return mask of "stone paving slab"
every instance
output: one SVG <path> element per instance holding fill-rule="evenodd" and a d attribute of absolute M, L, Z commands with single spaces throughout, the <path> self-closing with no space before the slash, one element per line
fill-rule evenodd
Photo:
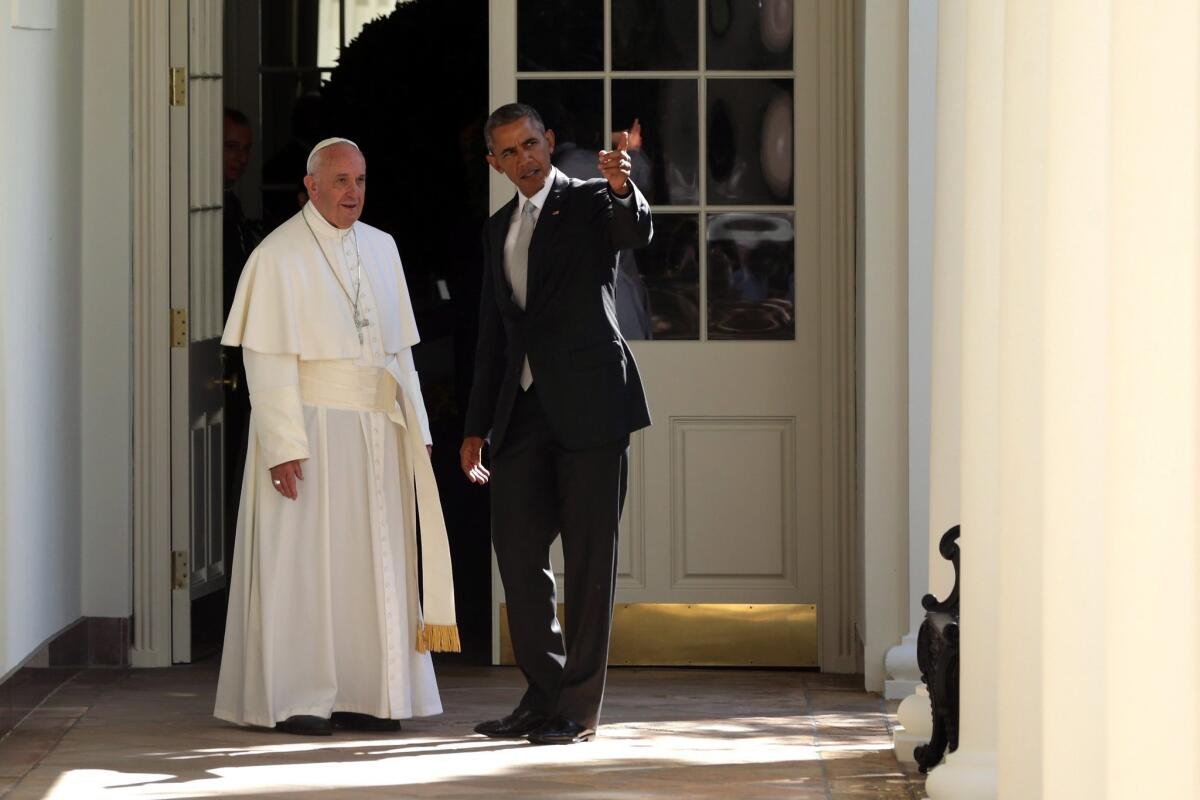
<path fill-rule="evenodd" d="M 298 737 L 230 725 L 210 716 L 218 664 L 213 661 L 163 670 L 85 670 L 31 713 L 0 745 L 0 796 L 10 800 L 105 800 L 109 798 L 302 798 L 312 800 L 351 798 L 570 798 L 574 800 L 616 800 L 650 798 L 900 798 L 923 799 L 923 778 L 897 764 L 891 744 L 894 716 L 880 697 L 857 690 L 858 678 L 795 671 L 619 668 L 611 669 L 602 728 L 594 742 L 566 747 L 537 747 L 522 741 L 492 741 L 470 732 L 476 721 L 506 713 L 519 695 L 523 678 L 513 668 L 452 666 L 438 669 L 445 715 L 405 722 L 401 733 L 378 735 L 340 733 L 328 738 Z"/>

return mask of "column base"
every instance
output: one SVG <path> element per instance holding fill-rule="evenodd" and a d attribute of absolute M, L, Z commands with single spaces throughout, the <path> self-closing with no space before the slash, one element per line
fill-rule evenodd
<path fill-rule="evenodd" d="M 894 744 L 897 758 L 902 762 L 915 763 L 914 749 L 929 742 L 932 736 L 932 709 L 927 689 L 921 684 L 916 692 L 904 699 L 897 710 L 897 717 L 900 727 L 894 733 Z"/>
<path fill-rule="evenodd" d="M 910 680 L 889 679 L 885 680 L 884 697 L 887 700 L 902 700 L 913 695 L 924 684 L 919 680 Z"/>
<path fill-rule="evenodd" d="M 926 783 L 927 800 L 994 800 L 998 799 L 996 754 L 992 752 L 960 750 L 949 755 L 943 763 L 930 771 Z"/>
<path fill-rule="evenodd" d="M 903 637 L 901 643 L 889 649 L 885 657 L 885 669 L 889 677 L 885 684 L 884 697 L 888 700 L 901 700 L 913 694 L 921 683 L 921 672 L 917 662 L 917 646 L 918 632 L 912 631 Z"/>

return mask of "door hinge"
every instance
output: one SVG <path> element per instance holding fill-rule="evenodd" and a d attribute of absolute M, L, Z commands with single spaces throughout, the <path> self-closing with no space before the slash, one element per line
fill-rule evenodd
<path fill-rule="evenodd" d="M 188 341 L 188 314 L 186 309 L 176 308 L 171 308 L 171 348 L 177 348 L 186 346 Z"/>
<path fill-rule="evenodd" d="M 187 589 L 189 584 L 188 553 L 181 551 L 172 551 L 172 563 L 173 589 L 178 590 Z"/>
<path fill-rule="evenodd" d="M 187 75 L 186 68 L 182 67 L 170 67 L 170 102 L 171 106 L 183 106 L 186 104 L 187 82 Z"/>

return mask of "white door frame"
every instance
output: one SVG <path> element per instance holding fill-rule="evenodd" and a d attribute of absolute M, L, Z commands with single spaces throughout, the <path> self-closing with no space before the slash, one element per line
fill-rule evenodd
<path fill-rule="evenodd" d="M 822 201 L 817 224 L 820 256 L 819 283 L 821 313 L 829 316 L 821 323 L 820 360 L 820 588 L 818 605 L 818 660 L 822 671 L 847 673 L 862 671 L 861 590 L 862 583 L 858 520 L 856 399 L 856 264 L 855 260 L 856 138 L 855 80 L 857 4 L 846 0 L 794 0 L 798 6 L 816 7 L 820 24 L 819 48 L 820 181 Z M 489 108 L 517 100 L 516 0 L 490 0 L 489 5 L 490 54 Z M 493 662 L 499 662 L 499 607 L 503 594 L 494 556 L 492 604 Z M 490 171 L 490 209 L 493 213 L 512 197 L 512 187 L 504 177 Z"/>
<path fill-rule="evenodd" d="M 132 665 L 139 668 L 171 665 L 171 475 L 170 364 L 170 177 L 169 114 L 170 108 L 169 5 L 159 0 L 132 0 L 132 31 L 133 241 L 133 574 L 134 578 Z"/>
<path fill-rule="evenodd" d="M 133 499 L 134 583 L 132 664 L 139 667 L 171 665 L 171 575 L 170 264 L 169 35 L 168 5 L 160 0 L 131 0 L 133 12 L 133 314 L 134 470 Z M 854 82 L 854 4 L 837 0 L 797 0 L 818 3 L 822 22 L 820 99 L 822 114 L 834 122 L 822 127 L 821 193 L 832 200 L 823 206 L 820 223 L 822 308 L 833 316 L 832 328 L 837 334 L 821 341 L 822 584 L 818 609 L 821 668 L 831 671 L 861 670 L 861 644 L 854 630 L 859 614 L 859 582 L 856 507 L 854 208 L 855 187 L 854 154 L 855 111 L 845 92 Z M 515 88 L 502 70 L 491 77 L 491 106 L 514 98 Z M 508 193 L 493 177 L 492 200 Z"/>
<path fill-rule="evenodd" d="M 132 664 L 137 667 L 168 666 L 177 660 L 190 661 L 190 565 L 182 573 L 183 585 L 177 589 L 172 550 L 189 551 L 190 497 L 188 437 L 178 434 L 188 429 L 189 379 L 186 360 L 190 338 L 185 331 L 179 348 L 173 343 L 172 306 L 189 311 L 189 282 L 177 279 L 172 293 L 171 260 L 189 259 L 189 216 L 178 211 L 189 207 L 189 162 L 188 83 L 189 56 L 171 62 L 172 43 L 176 52 L 188 53 L 190 48 L 224 34 L 219 13 L 190 14 L 187 1 L 167 3 L 160 0 L 133 0 L 132 102 L 133 112 L 132 226 L 133 250 L 133 571 L 134 579 Z M 182 102 L 173 102 L 172 66 L 184 69 Z M 172 24 L 172 9 L 190 18 Z M 207 31 L 189 28 L 196 25 L 209 27 Z"/>

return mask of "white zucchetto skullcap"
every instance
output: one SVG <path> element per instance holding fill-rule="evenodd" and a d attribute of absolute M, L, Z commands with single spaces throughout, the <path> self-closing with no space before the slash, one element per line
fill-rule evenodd
<path fill-rule="evenodd" d="M 318 142 L 311 150 L 306 163 L 307 174 L 311 175 L 315 174 L 315 158 L 319 151 L 336 144 L 348 144 L 361 151 L 356 143 L 348 139 L 340 137 L 331 137 Z"/>

